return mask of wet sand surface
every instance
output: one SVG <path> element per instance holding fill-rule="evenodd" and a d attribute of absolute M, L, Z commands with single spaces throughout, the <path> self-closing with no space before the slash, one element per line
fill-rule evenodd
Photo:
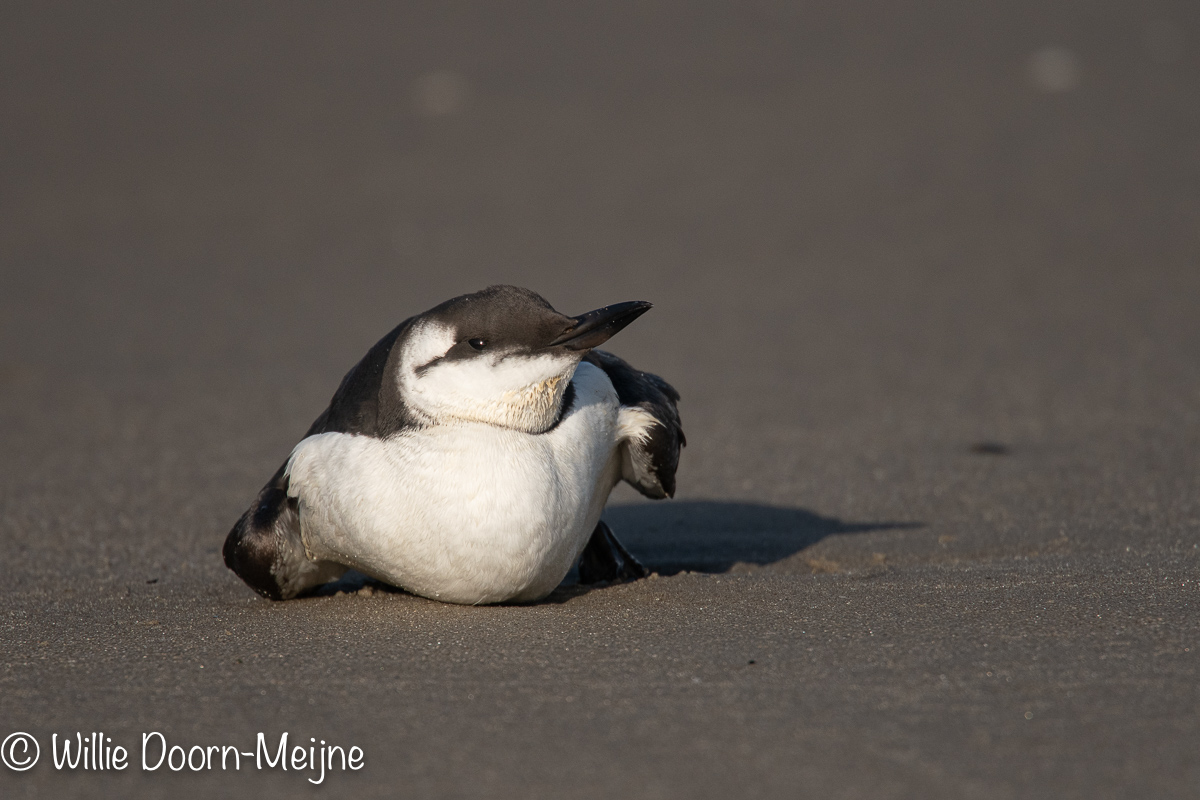
<path fill-rule="evenodd" d="M 43 745 L 32 771 L 0 770 L 4 797 L 287 797 L 320 792 L 362 797 L 1193 797 L 1200 792 L 1200 493 L 1200 10 L 1194 5 L 931 4 L 903 12 L 881 2 L 726 6 L 393 5 L 134 7 L 45 4 L 6 11 L 0 30 L 0 542 L 0 735 L 27 730 Z M 345 370 L 398 321 L 451 296 L 502 281 L 532 287 L 568 314 L 632 298 L 656 303 L 609 348 L 678 387 L 687 438 L 676 500 L 651 504 L 619 489 L 606 519 L 657 578 L 587 591 L 569 584 L 538 606 L 468 609 L 372 587 L 280 604 L 259 599 L 220 563 L 224 535 L 327 401 Z M 309 785 L 310 770 L 141 770 L 141 734 L 154 730 L 173 744 L 254 748 L 256 734 L 363 748 L 366 766 Z M 124 772 L 56 771 L 49 743 L 97 730 L 132 752 Z"/>

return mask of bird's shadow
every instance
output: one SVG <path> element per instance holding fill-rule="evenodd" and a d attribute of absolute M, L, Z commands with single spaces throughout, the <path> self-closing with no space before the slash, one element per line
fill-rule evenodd
<path fill-rule="evenodd" d="M 666 576 L 683 572 L 726 573 L 741 565 L 767 566 L 788 559 L 829 536 L 856 534 L 882 530 L 922 528 L 922 523 L 893 521 L 849 522 L 803 509 L 742 502 L 710 501 L 669 501 L 665 502 L 621 504 L 607 507 L 602 515 L 622 544 L 649 570 Z M 320 587 L 313 594 L 323 595 L 356 590 L 365 585 L 384 591 L 400 591 L 351 571 L 342 580 Z M 598 587 L 578 584 L 578 569 L 572 569 L 560 587 L 548 598 L 548 602 L 562 602 Z"/>
<path fill-rule="evenodd" d="M 727 572 L 740 564 L 769 565 L 789 558 L 830 536 L 865 533 L 878 530 L 919 528 L 921 523 L 892 521 L 850 522 L 820 515 L 805 509 L 741 502 L 707 501 L 671 501 L 660 503 L 639 503 L 609 506 L 602 516 L 625 547 L 649 569 L 667 575 L 685 571 L 713 573 Z"/>

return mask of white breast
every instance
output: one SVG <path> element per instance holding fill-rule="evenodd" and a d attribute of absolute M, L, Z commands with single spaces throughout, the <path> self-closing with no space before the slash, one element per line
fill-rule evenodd
<path fill-rule="evenodd" d="M 310 558 L 341 563 L 418 594 L 450 602 L 473 604 L 541 599 L 556 587 L 581 553 L 620 474 L 619 402 L 604 372 L 585 361 L 574 374 L 575 400 L 558 426 L 543 434 L 531 434 L 481 423 L 439 425 L 382 439 L 338 433 L 321 434 L 302 440 L 289 461 L 289 494 L 298 498 L 303 539 Z"/>

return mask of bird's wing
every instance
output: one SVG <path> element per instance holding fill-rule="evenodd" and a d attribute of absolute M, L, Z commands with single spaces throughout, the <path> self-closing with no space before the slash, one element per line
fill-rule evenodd
<path fill-rule="evenodd" d="M 325 562 L 308 560 L 301 535 L 301 524 L 297 500 L 290 488 L 285 463 L 275 474 L 229 533 L 224 546 L 224 560 L 244 581 L 261 594 L 272 599 L 287 599 L 340 575 L 344 568 Z M 310 427 L 305 437 L 335 432 L 383 437 L 414 424 L 397 396 L 388 396 L 398 388 L 385 384 L 383 380 L 394 343 L 412 320 L 406 320 L 384 337 L 346 374 L 328 406 Z"/>
<path fill-rule="evenodd" d="M 686 445 L 677 407 L 679 393 L 661 377 L 637 370 L 619 357 L 602 350 L 591 350 L 584 360 L 605 371 L 616 391 L 621 405 L 619 424 L 625 449 L 621 476 L 644 495 L 656 499 L 673 496 L 675 491 L 675 477 L 681 447 Z"/>

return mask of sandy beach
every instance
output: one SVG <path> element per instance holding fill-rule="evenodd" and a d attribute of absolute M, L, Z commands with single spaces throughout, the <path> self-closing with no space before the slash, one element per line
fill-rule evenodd
<path fill-rule="evenodd" d="M 0 36 L 0 498 L 0 738 L 27 732 L 41 753 L 31 770 L 0 769 L 4 797 L 295 797 L 874 798 L 1195 797 L 1200 791 L 1200 155 L 1200 6 L 941 2 L 910 9 L 861 3 L 451 6 L 440 4 L 30 6 L 6 11 Z M 277 604 L 259 598 L 220 562 L 224 535 L 328 401 L 345 371 L 394 324 L 447 298 L 499 282 L 529 286 L 569 315 L 625 300 L 655 305 L 606 347 L 677 386 L 687 439 L 674 500 L 652 503 L 619 487 L 605 519 L 654 577 L 589 590 L 568 582 L 539 605 L 460 608 L 353 581 L 320 596 Z M 63 741 L 96 737 L 101 763 L 123 746 L 127 769 L 57 766 Z M 321 747 L 361 748 L 362 768 L 312 769 Z M 294 768 L 260 766 L 259 733 L 270 751 L 313 748 Z M 196 761 L 154 766 L 158 735 Z M 241 768 L 219 767 L 209 749 L 237 751 Z"/>

